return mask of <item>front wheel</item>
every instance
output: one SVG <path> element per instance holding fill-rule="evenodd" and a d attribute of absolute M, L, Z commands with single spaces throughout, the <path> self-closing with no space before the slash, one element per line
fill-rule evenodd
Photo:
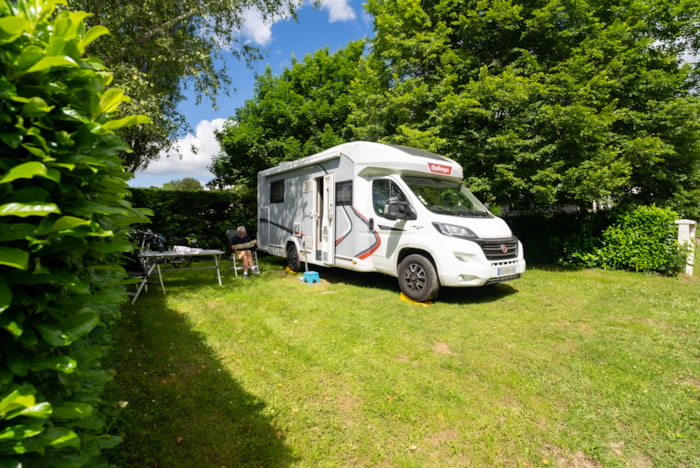
<path fill-rule="evenodd" d="M 398 267 L 398 280 L 401 291 L 411 299 L 420 302 L 428 301 L 433 299 L 437 296 L 440 286 L 437 275 L 437 271 L 431 261 L 422 255 L 416 254 L 411 254 L 402 260 Z"/>
<path fill-rule="evenodd" d="M 300 272 L 302 269 L 302 267 L 298 250 L 295 244 L 290 242 L 286 248 L 286 254 L 287 264 L 290 269 L 295 272 Z"/>

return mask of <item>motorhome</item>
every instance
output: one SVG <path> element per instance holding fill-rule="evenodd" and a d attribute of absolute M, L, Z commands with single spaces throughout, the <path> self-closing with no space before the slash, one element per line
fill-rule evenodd
<path fill-rule="evenodd" d="M 339 145 L 322 152 L 261 171 L 258 175 L 258 248 L 270 254 L 286 258 L 290 269 L 300 272 L 314 265 L 366 272 L 378 272 L 397 277 L 401 291 L 412 300 L 423 302 L 435 299 L 441 287 L 462 287 L 490 285 L 519 278 L 526 268 L 522 245 L 503 220 L 495 216 L 462 184 L 463 170 L 454 160 L 414 148 L 359 141 Z"/>

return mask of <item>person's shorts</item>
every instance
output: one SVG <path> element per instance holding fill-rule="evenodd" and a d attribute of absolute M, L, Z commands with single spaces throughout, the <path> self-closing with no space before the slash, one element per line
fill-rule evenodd
<path fill-rule="evenodd" d="M 242 251 L 237 251 L 236 254 L 237 259 L 242 260 L 244 256 L 246 251 L 248 250 L 240 250 Z"/>

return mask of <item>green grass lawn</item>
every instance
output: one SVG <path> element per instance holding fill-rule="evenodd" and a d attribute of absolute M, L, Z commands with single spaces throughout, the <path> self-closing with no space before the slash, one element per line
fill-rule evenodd
<path fill-rule="evenodd" d="M 488 288 L 442 290 L 439 301 L 429 307 L 400 301 L 395 278 L 336 270 L 320 270 L 323 283 L 310 285 L 285 272 L 283 261 L 261 257 L 263 274 L 245 281 L 226 271 L 222 288 L 216 284 L 213 271 L 169 271 L 165 275 L 166 297 L 154 283 L 134 306 L 126 305 L 116 335 L 115 382 L 105 397 L 110 406 L 124 405 L 111 429 L 126 439 L 113 455 L 119 466 L 186 467 L 465 467 L 469 466 L 700 467 L 700 276 L 669 278 L 642 274 L 593 270 L 572 271 L 531 267 L 521 280 Z"/>

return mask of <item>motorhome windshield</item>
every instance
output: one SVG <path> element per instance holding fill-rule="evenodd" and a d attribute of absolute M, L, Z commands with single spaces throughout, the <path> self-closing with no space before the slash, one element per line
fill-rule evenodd
<path fill-rule="evenodd" d="M 467 217 L 489 217 L 493 216 L 488 210 L 475 196 L 459 183 L 437 179 L 418 177 L 409 177 L 405 176 L 403 179 L 423 205 L 432 212 L 438 214 Z"/>

